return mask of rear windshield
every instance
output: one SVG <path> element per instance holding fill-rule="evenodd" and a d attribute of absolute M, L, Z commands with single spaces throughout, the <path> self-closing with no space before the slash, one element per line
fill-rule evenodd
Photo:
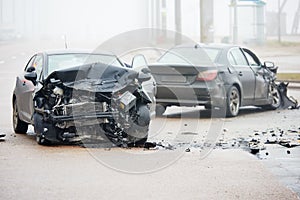
<path fill-rule="evenodd" d="M 160 63 L 170 64 L 191 65 L 198 65 L 202 66 L 203 65 L 207 66 L 208 65 L 212 65 L 215 63 L 220 52 L 220 49 L 215 48 L 199 47 L 196 48 L 192 47 L 180 47 L 172 49 L 164 54 L 158 61 Z"/>

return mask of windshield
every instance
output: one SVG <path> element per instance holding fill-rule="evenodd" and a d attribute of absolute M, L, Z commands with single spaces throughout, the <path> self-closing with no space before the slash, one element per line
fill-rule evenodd
<path fill-rule="evenodd" d="M 70 53 L 66 54 L 60 54 L 48 55 L 48 74 L 52 73 L 54 71 L 58 70 L 77 66 L 94 63 L 104 63 L 104 64 L 116 66 L 123 67 L 123 66 L 117 58 L 117 57 L 113 55 L 102 54 L 98 54 L 78 53 Z"/>
<path fill-rule="evenodd" d="M 213 63 L 216 63 L 217 58 L 220 52 L 220 49 L 215 48 L 201 47 L 180 47 L 172 49 L 163 55 L 158 61 L 160 63 L 170 64 L 195 65 L 201 65 L 199 66 L 208 65 L 213 65 Z"/>

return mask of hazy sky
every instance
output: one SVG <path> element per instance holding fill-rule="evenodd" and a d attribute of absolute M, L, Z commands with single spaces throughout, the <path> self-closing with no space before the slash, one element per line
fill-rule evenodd
<path fill-rule="evenodd" d="M 17 27 L 16 29 L 20 34 L 36 38 L 40 37 L 45 38 L 57 38 L 66 35 L 70 38 L 96 39 L 101 38 L 105 39 L 122 32 L 151 26 L 151 0 L 78 0 L 74 1 L 68 0 L 1 0 L 2 17 L 1 22 L 2 27 Z M 200 32 L 199 7 L 199 0 L 182 0 L 182 32 L 187 35 L 193 37 L 198 37 Z M 216 36 L 226 36 L 230 33 L 229 10 L 229 6 L 230 0 L 214 0 L 215 9 L 214 10 L 214 28 Z M 283 11 L 287 16 L 287 32 L 290 32 L 296 10 L 298 6 L 299 0 L 288 0 Z M 174 0 L 167 0 L 167 4 L 168 8 L 166 13 L 167 23 L 167 28 L 171 30 L 175 29 Z M 266 10 L 277 12 L 278 8 L 278 0 L 266 0 Z M 246 12 L 245 16 L 240 16 L 241 20 L 250 14 Z"/>

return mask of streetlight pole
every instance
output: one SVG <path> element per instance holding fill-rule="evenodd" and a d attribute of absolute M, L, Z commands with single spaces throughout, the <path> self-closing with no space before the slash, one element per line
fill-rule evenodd
<path fill-rule="evenodd" d="M 280 0 L 278 0 L 278 42 L 281 43 L 281 5 Z"/>
<path fill-rule="evenodd" d="M 237 44 L 238 40 L 238 23 L 237 8 L 237 0 L 232 0 L 233 7 L 234 11 L 233 28 L 233 43 L 236 44 Z"/>
<path fill-rule="evenodd" d="M 180 44 L 182 39 L 181 36 L 181 30 L 182 32 L 181 27 L 181 0 L 175 0 L 175 31 L 176 29 L 175 38 L 175 43 L 176 45 Z"/>

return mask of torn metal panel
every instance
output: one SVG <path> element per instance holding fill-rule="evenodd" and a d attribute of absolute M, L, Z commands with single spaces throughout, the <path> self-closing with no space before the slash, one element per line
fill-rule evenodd
<path fill-rule="evenodd" d="M 288 97 L 287 95 L 287 91 L 289 83 L 286 83 L 283 82 L 279 83 L 277 87 L 279 92 L 280 92 L 281 100 L 281 104 L 280 108 L 285 109 L 289 108 L 292 109 L 299 109 L 300 105 L 299 107 L 298 102 L 295 98 L 291 97 Z"/>

